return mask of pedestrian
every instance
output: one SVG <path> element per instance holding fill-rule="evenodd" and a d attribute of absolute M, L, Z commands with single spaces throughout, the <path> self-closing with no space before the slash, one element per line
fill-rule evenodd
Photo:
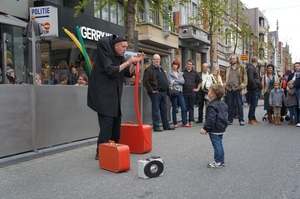
<path fill-rule="evenodd" d="M 296 94 L 298 102 L 298 116 L 300 116 L 300 62 L 296 62 L 294 65 L 294 71 L 292 79 L 294 81 L 293 86 L 295 89 Z M 300 127 L 300 117 L 298 117 L 298 120 L 297 127 Z"/>
<path fill-rule="evenodd" d="M 137 55 L 131 57 L 129 60 L 125 61 L 124 54 L 128 46 L 128 42 L 125 38 L 112 35 L 100 39 L 97 43 L 97 47 L 96 58 L 93 70 L 89 79 L 88 90 L 88 106 L 97 113 L 100 130 L 97 142 L 97 147 L 95 159 L 98 160 L 98 147 L 100 143 L 105 143 L 112 139 L 116 143 L 118 143 L 120 138 L 121 118 L 122 115 L 121 110 L 121 101 L 123 89 L 123 84 L 124 76 L 131 77 L 135 69 L 134 63 L 144 59 L 144 53 L 137 53 Z"/>
<path fill-rule="evenodd" d="M 208 100 L 204 98 L 208 92 L 205 85 L 206 85 L 206 81 L 208 76 L 209 76 L 208 65 L 207 63 L 203 63 L 202 66 L 202 70 L 203 71 L 199 72 L 200 77 L 202 80 L 201 86 L 199 91 L 197 92 L 196 96 L 198 103 L 198 121 L 197 119 L 196 123 L 202 123 L 203 119 L 203 108 L 208 104 Z"/>
<path fill-rule="evenodd" d="M 248 80 L 247 75 L 247 71 L 244 66 L 240 65 L 240 63 L 237 55 L 233 54 L 230 58 L 230 66 L 228 66 L 225 72 L 226 74 L 225 84 L 226 94 L 226 101 L 228 105 L 228 124 L 232 124 L 233 123 L 233 119 L 234 101 L 236 102 L 238 113 L 238 120 L 240 125 L 245 126 L 243 109 L 242 94 L 247 92 L 245 92 Z"/>
<path fill-rule="evenodd" d="M 298 122 L 298 104 L 297 97 L 295 92 L 295 88 L 293 86 L 294 81 L 292 80 L 290 80 L 287 84 L 287 93 L 285 101 L 286 108 L 287 106 L 289 111 L 290 120 L 288 124 L 291 125 L 296 125 Z"/>
<path fill-rule="evenodd" d="M 206 89 L 208 90 L 211 85 L 214 84 L 221 84 L 219 85 L 223 86 L 223 82 L 221 77 L 220 74 L 220 68 L 218 66 L 214 66 L 213 65 L 211 74 L 207 77 L 206 84 Z M 208 96 L 206 94 L 205 99 L 209 100 L 208 99 Z"/>
<path fill-rule="evenodd" d="M 260 98 L 260 94 L 262 87 L 262 85 L 260 79 L 260 72 L 259 72 L 257 67 L 258 65 L 258 58 L 254 56 L 254 57 L 251 58 L 251 64 L 247 69 L 248 80 L 247 89 L 249 93 L 249 103 L 250 103 L 248 115 L 248 119 L 249 119 L 248 123 L 252 125 L 260 124 L 260 123 L 256 118 L 255 113 L 259 98 Z"/>
<path fill-rule="evenodd" d="M 150 97 L 152 104 L 151 109 L 152 107 L 152 114 L 153 130 L 156 132 L 162 132 L 164 130 L 174 130 L 174 127 L 170 127 L 168 119 L 168 104 L 167 99 L 169 91 L 169 84 L 166 73 L 165 73 L 160 64 L 161 62 L 160 56 L 158 54 L 154 54 L 152 60 L 152 64 L 145 69 L 143 79 L 143 84 L 148 93 L 149 98 Z M 159 123 L 160 119 L 159 116 L 159 112 L 161 117 L 163 128 L 163 130 L 159 127 Z"/>
<path fill-rule="evenodd" d="M 222 168 L 225 164 L 225 155 L 223 146 L 222 142 L 223 138 L 223 134 L 224 134 L 228 125 L 228 107 L 226 103 L 221 100 L 225 93 L 225 89 L 219 84 L 214 84 L 209 87 L 208 96 L 210 101 L 207 108 L 206 117 L 205 115 L 206 120 L 204 125 L 202 129 L 200 130 L 200 134 L 204 135 L 208 133 L 214 150 L 214 162 L 208 164 L 207 167 L 212 168 Z"/>
<path fill-rule="evenodd" d="M 194 63 L 195 62 L 191 59 L 190 59 L 186 61 L 186 67 L 183 71 L 183 76 L 185 80 L 185 82 L 183 85 L 183 93 L 187 110 L 189 114 L 188 120 L 190 125 L 192 126 L 194 123 L 195 122 L 194 117 L 194 107 L 196 98 L 196 94 L 200 89 L 202 80 L 197 71 L 193 69 Z"/>
<path fill-rule="evenodd" d="M 178 60 L 174 60 L 172 63 L 172 68 L 168 73 L 169 86 L 173 89 L 174 89 L 178 91 L 178 96 L 171 96 L 170 94 L 170 99 L 172 106 L 172 121 L 173 119 L 174 128 L 178 128 L 177 119 L 177 114 L 176 116 L 178 104 L 181 108 L 181 112 L 182 126 L 185 127 L 191 127 L 187 122 L 187 117 L 185 103 L 183 94 L 182 90 L 183 91 L 182 85 L 183 85 L 185 81 L 183 77 L 183 72 L 179 71 L 180 66 L 180 62 Z"/>
<path fill-rule="evenodd" d="M 284 91 L 281 87 L 280 89 L 280 83 L 278 82 L 274 82 L 274 87 L 271 91 L 269 99 L 269 105 L 273 107 L 274 117 L 275 122 L 274 123 L 278 125 L 281 125 L 281 120 L 280 122 L 281 114 L 281 109 L 283 102 L 285 98 Z"/>
<path fill-rule="evenodd" d="M 273 106 L 272 108 L 269 104 L 269 96 L 271 91 L 274 87 L 274 83 L 275 81 L 279 81 L 279 77 L 278 74 L 275 73 L 273 64 L 268 64 L 267 67 L 267 71 L 265 75 L 263 75 L 262 80 L 262 86 L 261 95 L 264 100 L 264 110 L 268 111 L 267 112 L 268 118 L 269 123 L 274 123 L 273 116 L 272 118 Z"/>

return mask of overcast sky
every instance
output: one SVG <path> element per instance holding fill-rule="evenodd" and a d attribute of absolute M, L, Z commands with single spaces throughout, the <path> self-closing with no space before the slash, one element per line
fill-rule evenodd
<path fill-rule="evenodd" d="M 278 19 L 279 27 L 279 41 L 283 42 L 286 46 L 286 42 L 290 47 L 292 55 L 292 62 L 300 61 L 300 0 L 240 0 L 250 8 L 258 7 L 260 11 L 262 11 L 267 19 L 269 23 L 270 27 L 270 31 L 276 31 L 276 22 Z"/>

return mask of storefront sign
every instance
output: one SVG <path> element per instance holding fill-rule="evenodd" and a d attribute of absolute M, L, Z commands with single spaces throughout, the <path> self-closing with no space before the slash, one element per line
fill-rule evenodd
<path fill-rule="evenodd" d="M 103 37 L 112 35 L 113 34 L 102 31 L 96 30 L 88 27 L 82 26 L 80 28 L 81 36 L 85 39 L 97 41 Z"/>
<path fill-rule="evenodd" d="M 243 54 L 245 55 L 241 55 L 241 59 L 242 61 L 246 61 L 250 59 L 249 58 L 248 55 Z"/>
<path fill-rule="evenodd" d="M 58 36 L 58 21 L 57 8 L 52 6 L 45 6 L 41 7 L 31 7 L 30 10 L 30 20 L 32 16 L 35 16 L 35 20 L 39 23 L 42 29 L 43 34 L 40 36 Z"/>

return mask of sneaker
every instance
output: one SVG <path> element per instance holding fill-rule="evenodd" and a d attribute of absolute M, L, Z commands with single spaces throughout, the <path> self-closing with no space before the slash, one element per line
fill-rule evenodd
<path fill-rule="evenodd" d="M 194 122 L 190 122 L 190 126 L 193 126 Z"/>
<path fill-rule="evenodd" d="M 177 123 L 175 126 L 174 124 L 174 128 L 178 128 L 178 127 Z"/>
<path fill-rule="evenodd" d="M 300 123 L 296 123 L 298 124 L 295 126 L 300 127 Z"/>
<path fill-rule="evenodd" d="M 240 123 L 240 126 L 244 126 L 245 124 L 244 120 L 243 122 L 242 120 Z"/>
<path fill-rule="evenodd" d="M 210 163 L 206 166 L 209 168 L 222 168 L 223 166 L 221 165 L 224 165 L 220 162 L 216 163 L 217 162 L 213 162 L 211 163 Z"/>
<path fill-rule="evenodd" d="M 228 122 L 227 121 L 228 125 L 232 125 L 234 123 L 229 121 Z"/>
<path fill-rule="evenodd" d="M 192 127 L 192 126 L 188 124 L 185 124 L 181 126 L 183 127 L 187 127 L 188 128 Z"/>

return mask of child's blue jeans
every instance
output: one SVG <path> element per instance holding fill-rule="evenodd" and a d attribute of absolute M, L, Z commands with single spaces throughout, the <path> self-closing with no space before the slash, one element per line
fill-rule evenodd
<path fill-rule="evenodd" d="M 214 159 L 216 163 L 220 162 L 225 163 L 224 160 L 224 151 L 222 142 L 223 136 L 223 134 L 219 135 L 214 134 L 210 133 L 209 132 L 210 139 L 212 143 L 214 150 Z"/>

